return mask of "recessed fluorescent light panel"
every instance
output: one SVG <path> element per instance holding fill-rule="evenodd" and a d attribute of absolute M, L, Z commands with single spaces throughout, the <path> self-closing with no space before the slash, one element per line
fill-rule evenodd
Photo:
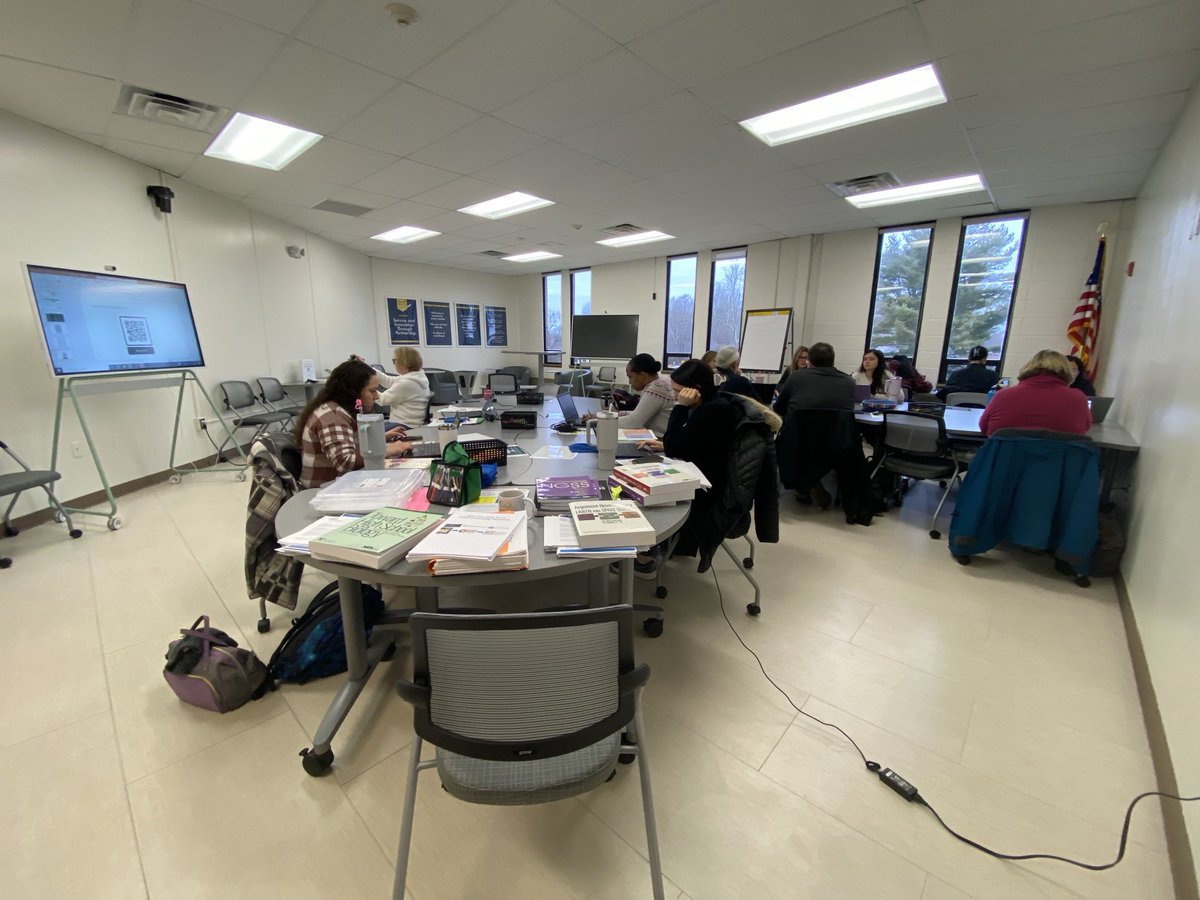
<path fill-rule="evenodd" d="M 617 248 L 665 240 L 672 240 L 674 236 L 657 231 L 648 231 L 639 233 L 601 240 L 595 243 Z"/>
<path fill-rule="evenodd" d="M 207 148 L 204 155 L 225 160 L 279 171 L 321 139 L 321 135 L 240 113 L 236 113 Z"/>
<path fill-rule="evenodd" d="M 403 226 L 372 236 L 372 239 L 397 243 L 411 243 L 441 234 L 442 233 L 413 226 Z"/>
<path fill-rule="evenodd" d="M 771 147 L 947 102 L 946 97 L 932 65 L 926 65 L 745 120 L 738 123 Z"/>
<path fill-rule="evenodd" d="M 561 258 L 561 254 L 557 254 L 545 251 L 534 251 L 520 254 L 502 257 L 504 260 L 512 262 L 529 262 L 557 258 Z"/>
<path fill-rule="evenodd" d="M 498 219 L 555 204 L 554 202 L 521 192 L 515 192 L 457 210 L 461 212 L 490 219 Z"/>
<path fill-rule="evenodd" d="M 854 195 L 844 198 L 850 203 L 860 209 L 892 204 L 911 202 L 926 199 L 984 190 L 984 186 L 979 175 L 964 176 Z"/>

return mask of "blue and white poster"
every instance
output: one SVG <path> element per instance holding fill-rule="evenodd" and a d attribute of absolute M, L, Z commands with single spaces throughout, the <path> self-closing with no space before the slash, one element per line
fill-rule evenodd
<path fill-rule="evenodd" d="M 412 299 L 387 298 L 387 304 L 390 338 L 392 345 L 418 345 L 420 341 L 417 302 Z"/>
<path fill-rule="evenodd" d="M 485 306 L 485 314 L 487 341 L 487 347 L 508 346 L 507 329 L 507 307 Z"/>
<path fill-rule="evenodd" d="M 453 325 L 451 317 L 450 303 L 443 301 L 422 301 L 426 339 L 426 346 L 453 346 Z"/>
<path fill-rule="evenodd" d="M 480 308 L 478 304 L 469 304 L 455 303 L 458 341 L 458 346 L 481 346 L 480 317 Z"/>

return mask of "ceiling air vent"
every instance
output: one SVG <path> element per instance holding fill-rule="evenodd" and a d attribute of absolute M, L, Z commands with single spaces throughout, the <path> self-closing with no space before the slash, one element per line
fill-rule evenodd
<path fill-rule="evenodd" d="M 648 230 L 645 228 L 626 223 L 602 229 L 603 233 L 613 236 L 623 236 L 627 235 L 640 234 Z"/>
<path fill-rule="evenodd" d="M 140 119 L 211 134 L 216 130 L 216 126 L 228 111 L 223 108 L 130 85 L 122 85 L 114 112 Z"/>
<path fill-rule="evenodd" d="M 326 199 L 318 203 L 311 207 L 312 209 L 336 213 L 349 216 L 357 217 L 373 210 L 373 208 L 347 203 L 330 199 Z"/>
<path fill-rule="evenodd" d="M 884 190 L 899 187 L 900 183 L 896 176 L 890 173 L 879 173 L 826 184 L 828 188 L 840 197 L 847 197 L 870 192 Z"/>
<path fill-rule="evenodd" d="M 511 254 L 507 252 L 496 250 L 487 250 L 479 252 L 479 255 L 495 258 L 502 258 Z"/>

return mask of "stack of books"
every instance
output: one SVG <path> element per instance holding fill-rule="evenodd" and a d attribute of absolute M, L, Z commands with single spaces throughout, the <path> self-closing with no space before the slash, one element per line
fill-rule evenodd
<path fill-rule="evenodd" d="M 613 489 L 619 489 L 621 497 L 646 507 L 669 505 L 682 501 L 690 501 L 694 496 L 696 490 L 706 486 L 698 471 L 691 471 L 686 467 L 665 461 L 650 463 L 634 463 L 615 466 L 608 479 L 608 486 Z"/>
<path fill-rule="evenodd" d="M 314 558 L 345 562 L 379 570 L 387 569 L 400 559 L 443 520 L 443 516 L 388 507 L 352 520 L 308 542 L 308 551 Z"/>
<path fill-rule="evenodd" d="M 497 571 L 515 571 L 528 568 L 527 520 L 524 512 L 493 512 L 468 506 L 455 511 L 408 553 L 408 559 L 415 562 L 425 561 L 433 575 L 466 574 Z"/>
<path fill-rule="evenodd" d="M 535 498 L 538 509 L 547 512 L 565 512 L 573 501 L 600 499 L 601 495 L 599 483 L 595 479 L 588 476 L 555 476 L 535 479 Z"/>
<path fill-rule="evenodd" d="M 341 516 L 322 516 L 299 531 L 278 539 L 277 552 L 292 556 L 304 554 L 308 554 L 310 541 L 317 539 L 347 523 L 359 519 L 358 515 L 343 515 Z"/>
<path fill-rule="evenodd" d="M 578 549 L 584 551 L 648 548 L 656 543 L 656 531 L 635 503 L 627 500 L 609 500 L 605 501 L 583 501 L 571 503 L 569 508 L 572 522 L 578 541 Z M 558 555 L 565 555 L 561 546 Z"/>

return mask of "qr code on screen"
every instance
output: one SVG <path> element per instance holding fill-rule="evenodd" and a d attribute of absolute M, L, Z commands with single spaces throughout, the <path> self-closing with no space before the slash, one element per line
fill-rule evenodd
<path fill-rule="evenodd" d="M 124 334 L 124 339 L 127 346 L 149 346 L 152 342 L 147 320 L 145 317 L 133 317 L 121 316 L 120 320 Z"/>

